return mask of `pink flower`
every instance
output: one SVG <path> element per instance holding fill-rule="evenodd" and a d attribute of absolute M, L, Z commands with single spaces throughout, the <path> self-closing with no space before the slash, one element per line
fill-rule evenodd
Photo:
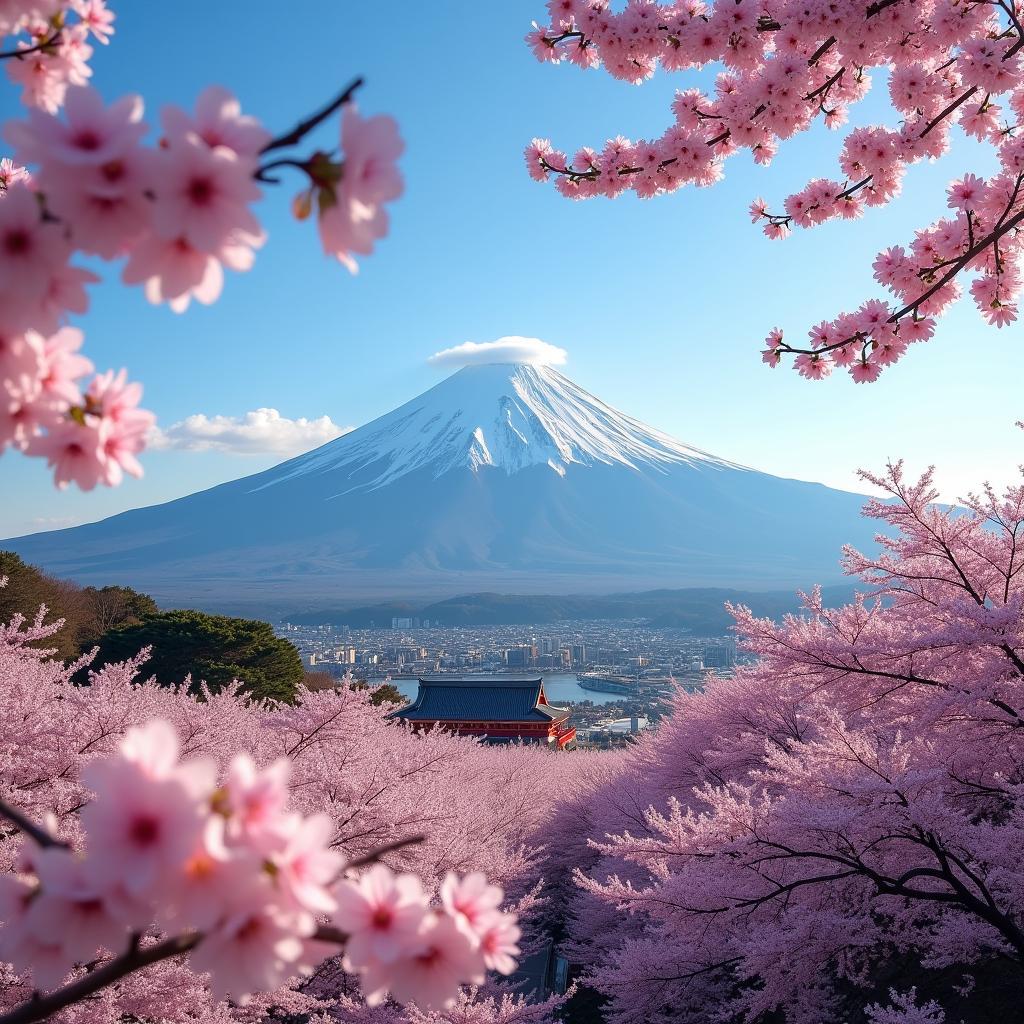
<path fill-rule="evenodd" d="M 68 965 L 90 959 L 101 949 L 117 953 L 127 937 L 127 925 L 116 917 L 92 879 L 84 861 L 66 849 L 52 847 L 39 851 L 34 860 L 42 892 L 29 906 L 25 924 L 30 934 L 41 944 L 58 944 L 64 952 Z"/>
<path fill-rule="evenodd" d="M 82 22 L 98 42 L 105 45 L 109 44 L 109 38 L 114 32 L 113 26 L 114 14 L 106 6 L 104 0 L 72 0 L 72 5 Z"/>
<path fill-rule="evenodd" d="M 43 371 L 39 379 L 43 399 L 67 405 L 75 405 L 81 401 L 81 393 L 76 380 L 94 369 L 92 362 L 78 352 L 83 342 L 83 335 L 80 329 L 65 326 L 47 339 L 35 336 L 42 350 Z M 28 337 L 34 336 L 34 332 L 29 332 Z"/>
<path fill-rule="evenodd" d="M 346 104 L 342 117 L 341 144 L 344 158 L 343 175 L 339 191 L 365 205 L 374 205 L 399 198 L 403 191 L 403 179 L 395 163 L 404 150 L 404 143 L 398 132 L 398 127 L 393 118 L 381 115 L 362 119 L 354 104 Z"/>
<path fill-rule="evenodd" d="M 749 210 L 749 214 L 752 222 L 756 223 L 767 215 L 768 209 L 765 200 L 758 198 L 751 203 Z"/>
<path fill-rule="evenodd" d="M 948 207 L 965 211 L 975 209 L 982 198 L 986 185 L 984 180 L 972 174 L 966 174 L 963 178 L 952 182 L 948 191 Z"/>
<path fill-rule="evenodd" d="M 174 879 L 165 893 L 170 906 L 165 908 L 164 916 L 171 923 L 206 931 L 223 918 L 228 908 L 240 906 L 251 885 L 251 878 L 260 868 L 259 859 L 250 851 L 244 849 L 229 849 L 225 842 L 225 821 L 219 815 L 211 815 L 206 821 L 198 842 L 182 866 L 181 874 Z"/>
<path fill-rule="evenodd" d="M 274 879 L 286 896 L 289 904 L 313 914 L 330 913 L 336 909 L 337 901 L 327 887 L 337 876 L 344 862 L 341 854 L 328 848 L 334 833 L 334 824 L 326 814 L 317 814 L 303 819 L 296 815 L 286 828 L 284 847 L 269 858 L 274 867 Z"/>
<path fill-rule="evenodd" d="M 422 920 L 413 951 L 395 962 L 371 961 L 362 973 L 362 985 L 367 1004 L 372 1007 L 381 1004 L 389 992 L 392 997 L 402 1003 L 413 1002 L 426 1009 L 440 1009 L 454 1006 L 461 984 L 482 984 L 485 976 L 483 957 L 450 917 L 431 911 Z"/>
<path fill-rule="evenodd" d="M 357 273 L 358 265 L 351 254 L 369 255 L 373 250 L 374 242 L 388 233 L 388 216 L 382 207 L 365 204 L 356 199 L 346 198 L 341 194 L 338 201 L 325 211 L 321 208 L 318 225 L 321 242 L 325 253 L 333 255 L 353 273 Z"/>
<path fill-rule="evenodd" d="M 871 382 L 877 380 L 881 372 L 881 366 L 876 363 L 862 359 L 858 359 L 852 366 L 850 370 L 851 375 L 854 381 L 858 383 Z"/>
<path fill-rule="evenodd" d="M 158 718 L 147 725 L 129 730 L 118 754 L 88 763 L 82 773 L 83 780 L 97 795 L 80 813 L 89 839 L 89 863 L 98 884 L 105 887 L 122 885 L 132 896 L 142 897 L 155 896 L 166 882 L 178 872 L 193 853 L 201 838 L 214 780 L 214 765 L 203 760 L 177 765 L 177 740 L 172 726 Z"/>
<path fill-rule="evenodd" d="M 195 971 L 209 974 L 211 988 L 216 999 L 230 998 L 242 1004 L 246 1003 L 251 993 L 272 991 L 298 971 L 297 963 L 306 951 L 302 938 L 295 933 L 291 919 L 266 900 L 258 889 L 249 893 L 245 900 L 218 925 L 206 933 L 202 941 L 190 954 L 190 964 Z"/>
<path fill-rule="evenodd" d="M 240 103 L 232 93 L 220 86 L 209 86 L 197 98 L 195 118 L 191 117 L 179 107 L 166 105 L 161 112 L 161 121 L 166 138 L 173 144 L 185 141 L 190 134 L 197 136 L 210 148 L 223 146 L 233 150 L 238 156 L 248 158 L 255 163 L 263 146 L 272 139 L 270 133 L 252 116 L 242 114 Z"/>
<path fill-rule="evenodd" d="M 507 976 L 516 970 L 517 962 L 514 958 L 521 952 L 518 942 L 522 934 L 513 915 L 498 913 L 494 913 L 483 919 L 478 928 L 480 939 L 480 948 L 486 967 Z"/>
<path fill-rule="evenodd" d="M 831 362 L 826 357 L 815 355 L 801 354 L 794 360 L 794 366 L 800 375 L 808 379 L 820 380 L 829 375 L 832 368 Z"/>
<path fill-rule="evenodd" d="M 100 167 L 117 159 L 135 147 L 147 128 L 142 122 L 143 104 L 139 95 L 127 95 L 106 107 L 98 91 L 89 86 L 73 86 L 67 90 L 64 108 L 64 118 L 38 110 L 30 110 L 27 122 L 12 121 L 8 125 L 4 135 L 15 146 L 18 158 L 25 163 L 37 163 L 40 167 L 40 181 L 44 187 L 53 167 Z"/>
<path fill-rule="evenodd" d="M 184 312 L 192 298 L 208 306 L 219 297 L 223 284 L 223 265 L 239 271 L 248 270 L 254 261 L 253 247 L 262 244 L 263 236 L 240 237 L 219 249 L 216 255 L 200 251 L 182 236 L 166 239 L 155 236 L 144 237 L 132 250 L 122 273 L 122 280 L 128 284 L 142 283 L 147 300 L 155 305 L 167 301 L 174 312 Z"/>
<path fill-rule="evenodd" d="M 0 382 L 26 387 L 29 392 L 34 394 L 45 371 L 42 340 L 34 331 L 23 334 L 0 334 Z"/>
<path fill-rule="evenodd" d="M 288 800 L 288 781 L 291 765 L 287 758 L 280 758 L 261 772 L 248 754 L 241 753 L 231 761 L 225 788 L 232 832 L 259 846 L 275 836 Z"/>
<path fill-rule="evenodd" d="M 22 87 L 21 102 L 29 107 L 36 107 L 53 113 L 57 111 L 64 100 L 69 80 L 75 70 L 70 59 L 59 53 L 35 52 L 18 58 L 5 61 L 10 82 Z M 34 43 L 18 41 L 18 50 L 29 49 Z"/>
<path fill-rule="evenodd" d="M 59 227 L 42 221 L 37 197 L 22 182 L 7 189 L 0 198 L 0 309 L 7 323 L 19 320 L 17 313 L 41 300 L 45 294 L 52 275 L 66 260 L 66 251 L 61 240 Z"/>
<path fill-rule="evenodd" d="M 478 941 L 481 929 L 499 908 L 504 897 L 502 889 L 488 883 L 486 876 L 479 872 L 471 873 L 460 881 L 453 873 L 449 872 L 441 885 L 440 894 L 444 909 L 470 936 L 474 941 Z"/>
<path fill-rule="evenodd" d="M 168 240 L 182 239 L 200 252 L 216 256 L 221 248 L 238 240 L 262 239 L 262 229 L 247 205 L 260 198 L 260 190 L 252 179 L 250 163 L 226 146 L 209 147 L 196 135 L 190 133 L 157 153 L 153 163 L 151 179 L 156 198 L 153 207 L 153 225 L 157 234 Z"/>
<path fill-rule="evenodd" d="M 410 874 L 395 874 L 384 865 L 375 865 L 356 880 L 342 880 L 333 891 L 338 904 L 333 916 L 334 923 L 350 936 L 344 959 L 350 970 L 365 969 L 373 963 L 390 964 L 407 954 L 414 945 L 426 911 L 427 901 L 417 877 Z"/>
<path fill-rule="evenodd" d="M 48 433 L 29 438 L 24 448 L 27 454 L 45 458 L 48 464 L 54 471 L 54 482 L 58 488 L 64 489 L 72 482 L 87 492 L 105 479 L 106 459 L 103 448 L 102 422 L 94 418 L 85 418 L 82 423 L 68 417 L 48 425 Z"/>
<path fill-rule="evenodd" d="M 0 158 L 0 191 L 6 190 L 9 187 L 20 182 L 27 184 L 30 182 L 30 176 L 27 169 L 14 163 L 9 157 Z"/>

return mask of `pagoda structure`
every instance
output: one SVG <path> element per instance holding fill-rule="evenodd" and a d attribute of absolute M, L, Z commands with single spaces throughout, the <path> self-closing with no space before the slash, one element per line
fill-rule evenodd
<path fill-rule="evenodd" d="M 569 724 L 570 710 L 548 705 L 541 676 L 523 679 L 495 678 L 420 678 L 417 698 L 413 703 L 392 713 L 391 717 L 410 723 L 417 730 L 439 727 L 460 735 L 478 736 L 486 743 L 525 742 L 560 750 L 575 748 L 576 729 Z"/>

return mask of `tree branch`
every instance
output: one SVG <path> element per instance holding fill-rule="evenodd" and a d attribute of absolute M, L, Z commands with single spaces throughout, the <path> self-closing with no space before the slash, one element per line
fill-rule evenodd
<path fill-rule="evenodd" d="M 274 138 L 263 147 L 260 152 L 265 153 L 295 145 L 299 142 L 313 129 L 329 117 L 342 106 L 351 101 L 354 94 L 364 83 L 363 77 L 357 77 L 343 91 L 339 96 L 308 118 L 300 122 L 288 132 Z"/>
<path fill-rule="evenodd" d="M 69 848 L 69 844 L 52 836 L 45 830 L 33 822 L 21 812 L 4 801 L 0 799 L 0 817 L 5 818 L 15 825 L 17 829 L 29 836 L 41 847 L 52 847 Z"/>
<path fill-rule="evenodd" d="M 47 51 L 59 42 L 62 32 L 62 28 L 57 28 L 52 35 L 35 45 L 23 49 L 0 52 L 0 60 L 9 59 L 20 59 L 33 53 Z"/>

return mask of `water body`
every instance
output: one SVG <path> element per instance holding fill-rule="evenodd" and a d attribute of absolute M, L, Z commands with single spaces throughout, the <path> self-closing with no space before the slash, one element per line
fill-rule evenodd
<path fill-rule="evenodd" d="M 578 703 L 589 701 L 597 705 L 613 703 L 624 700 L 623 695 L 586 690 L 580 686 L 575 674 L 544 674 L 543 678 L 546 697 L 553 706 L 563 706 L 569 703 Z M 416 698 L 418 686 L 415 680 L 396 680 L 392 683 L 407 699 L 412 700 Z"/>

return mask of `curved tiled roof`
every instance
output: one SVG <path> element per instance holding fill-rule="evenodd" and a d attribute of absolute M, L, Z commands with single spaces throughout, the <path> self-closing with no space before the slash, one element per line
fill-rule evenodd
<path fill-rule="evenodd" d="M 483 679 L 420 678 L 417 698 L 412 704 L 393 713 L 393 717 L 408 721 L 450 721 L 455 720 L 505 722 L 538 722 L 562 720 L 569 711 L 541 703 L 542 677 L 534 677 L 526 679 L 487 678 Z"/>

